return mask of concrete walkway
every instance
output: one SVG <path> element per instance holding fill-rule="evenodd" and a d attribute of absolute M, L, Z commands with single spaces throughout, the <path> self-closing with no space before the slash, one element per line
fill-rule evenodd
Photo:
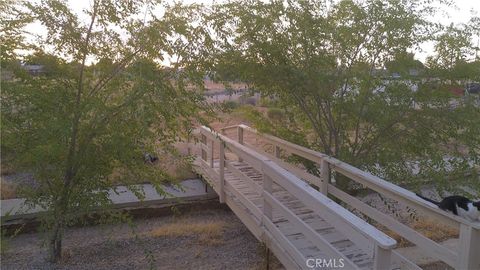
<path fill-rule="evenodd" d="M 169 205 L 173 203 L 178 203 L 211 199 L 217 197 L 216 193 L 209 187 L 206 189 L 205 183 L 198 179 L 184 180 L 180 184 L 181 188 L 176 188 L 172 186 L 163 185 L 163 190 L 165 194 L 158 194 L 154 187 L 150 184 L 135 185 L 136 187 L 144 190 L 145 198 L 140 200 L 128 189 L 124 186 L 117 186 L 115 190 L 111 190 L 109 196 L 116 208 L 127 208 L 144 207 L 152 205 Z M 25 199 L 17 198 L 19 199 L 1 200 L 1 214 L 2 224 L 7 221 L 11 221 L 17 219 L 32 218 L 45 210 L 39 207 L 29 208 L 24 204 Z"/>

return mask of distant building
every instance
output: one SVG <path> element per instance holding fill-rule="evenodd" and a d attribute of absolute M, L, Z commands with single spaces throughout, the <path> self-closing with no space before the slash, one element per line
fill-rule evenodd
<path fill-rule="evenodd" d="M 33 76 L 37 76 L 41 75 L 45 73 L 45 70 L 43 65 L 22 65 L 22 68 L 26 70 L 29 74 Z"/>
<path fill-rule="evenodd" d="M 404 74 L 403 73 L 394 71 L 395 72 L 391 72 L 386 69 L 373 69 L 371 74 L 375 77 L 379 77 L 389 79 L 399 79 L 403 77 L 402 74 L 408 76 L 415 77 L 419 76 L 422 70 L 415 68 L 410 68 L 409 70 L 408 68 L 408 73 Z"/>
<path fill-rule="evenodd" d="M 401 77 L 400 73 L 396 72 L 393 72 L 390 77 L 394 79 L 397 79 L 401 78 Z"/>
<path fill-rule="evenodd" d="M 465 87 L 465 94 L 469 95 L 470 94 L 475 94 L 480 95 L 480 83 L 467 83 Z"/>
<path fill-rule="evenodd" d="M 409 69 L 409 72 L 408 72 L 410 76 L 418 76 L 420 75 L 420 71 L 418 69 L 413 68 Z"/>

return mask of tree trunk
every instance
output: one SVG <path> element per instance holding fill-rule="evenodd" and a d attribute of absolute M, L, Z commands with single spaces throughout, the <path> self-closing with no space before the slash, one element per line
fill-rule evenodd
<path fill-rule="evenodd" d="M 61 232 L 63 228 L 62 223 L 59 221 L 55 221 L 51 236 L 49 243 L 49 260 L 52 262 L 57 262 L 61 259 L 62 251 L 62 237 Z"/>

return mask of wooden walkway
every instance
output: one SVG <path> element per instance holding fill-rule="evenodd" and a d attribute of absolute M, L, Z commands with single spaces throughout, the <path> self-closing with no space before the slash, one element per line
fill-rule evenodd
<path fill-rule="evenodd" d="M 194 164 L 195 171 L 206 179 L 217 193 L 222 203 L 226 203 L 255 236 L 271 250 L 287 269 L 422 269 L 395 251 L 396 241 L 329 198 L 329 194 L 339 199 L 421 247 L 428 249 L 427 253 L 458 269 L 480 269 L 480 260 L 473 255 L 480 250 L 478 246 L 480 241 L 479 226 L 444 212 L 421 200 L 409 192 L 335 159 L 269 135 L 261 134 L 246 126 L 242 125 L 224 129 L 221 135 L 205 127 L 199 128 L 197 142 L 191 149 L 196 157 Z M 422 235 L 385 214 L 367 205 L 337 188 L 330 177 L 332 169 L 374 190 L 418 209 L 429 216 L 460 229 L 461 247 L 457 254 Z M 292 154 L 311 160 L 318 164 L 320 177 L 309 173 L 305 170 L 285 161 Z M 226 135 L 234 131 L 235 140 Z M 264 151 L 266 145 L 270 146 L 271 151 Z M 249 133 L 249 140 L 244 135 L 244 131 Z"/>

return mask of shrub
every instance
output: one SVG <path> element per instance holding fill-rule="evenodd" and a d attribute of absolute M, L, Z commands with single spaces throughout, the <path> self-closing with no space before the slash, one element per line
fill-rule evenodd
<path fill-rule="evenodd" d="M 225 101 L 223 104 L 225 110 L 231 111 L 237 108 L 240 105 L 235 101 L 228 100 L 230 101 Z"/>
<path fill-rule="evenodd" d="M 282 109 L 276 108 L 270 108 L 269 110 L 268 108 L 267 114 L 268 118 L 274 121 L 279 121 L 284 117 L 284 113 Z"/>
<path fill-rule="evenodd" d="M 255 106 L 256 104 L 256 99 L 253 97 L 248 97 L 247 99 L 246 97 L 244 104 Z"/>

